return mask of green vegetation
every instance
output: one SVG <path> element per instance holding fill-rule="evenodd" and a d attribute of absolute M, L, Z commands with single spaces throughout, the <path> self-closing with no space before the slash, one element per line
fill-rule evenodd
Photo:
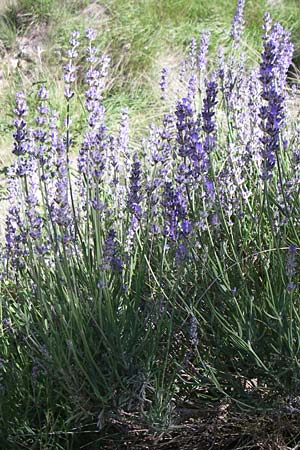
<path fill-rule="evenodd" d="M 0 248 L 0 450 L 58 450 L 100 449 L 107 435 L 119 436 L 140 427 L 159 433 L 185 422 L 184 409 L 228 409 L 229 413 L 267 411 L 279 414 L 300 412 L 300 268 L 299 175 L 300 166 L 299 93 L 286 82 L 293 52 L 288 27 L 295 42 L 299 39 L 300 21 L 296 1 L 273 2 L 246 0 L 244 29 L 242 0 L 232 23 L 236 7 L 231 1 L 217 0 L 208 10 L 207 2 L 196 0 L 109 0 L 105 2 L 42 0 L 9 1 L 1 15 L 2 51 L 6 61 L 2 70 L 0 106 L 1 156 L 7 188 L 0 193 L 6 199 L 5 232 Z M 298 445 L 294 430 L 282 437 L 285 445 Z M 273 18 L 282 22 L 283 27 L 263 14 L 268 5 Z M 257 445 L 246 434 L 244 445 Z M 168 73 L 160 71 L 170 64 Z"/>
<path fill-rule="evenodd" d="M 15 92 L 23 88 L 30 91 L 32 84 L 41 80 L 46 80 L 48 87 L 55 86 L 57 104 L 63 104 L 58 96 L 57 85 L 61 77 L 61 49 L 65 49 L 71 29 L 83 30 L 88 26 L 98 29 L 97 45 L 101 52 L 107 52 L 112 58 L 112 70 L 105 104 L 110 113 L 111 126 L 115 128 L 121 105 L 127 105 L 130 109 L 131 122 L 134 129 L 141 129 L 135 135 L 138 140 L 148 124 L 160 116 L 161 108 L 158 103 L 159 93 L 157 88 L 161 69 L 166 63 L 176 67 L 180 63 L 192 37 L 198 38 L 202 29 L 210 29 L 212 33 L 210 51 L 215 54 L 217 45 L 229 46 L 228 34 L 235 8 L 235 2 L 227 0 L 217 0 L 208 6 L 207 1 L 191 0 L 117 0 L 95 1 L 79 0 L 7 0 L 7 7 L 3 8 L 0 20 L 0 41 L 4 63 L 1 75 L 0 107 L 3 112 L 1 119 L 0 157 L 4 165 L 9 159 L 9 153 L 11 129 L 11 114 Z M 269 3 L 265 0 L 247 0 L 245 9 L 246 31 L 244 47 L 252 63 L 258 59 L 258 53 L 261 49 L 261 25 L 264 11 L 269 10 L 274 20 L 279 20 L 292 33 L 292 39 L 296 42 L 300 41 L 300 14 L 297 0 Z M 22 39 L 28 37 L 29 54 L 22 51 Z M 80 125 L 82 118 L 82 111 L 79 103 L 78 115 L 73 118 Z M 36 46 L 40 47 L 41 51 L 38 57 Z"/>

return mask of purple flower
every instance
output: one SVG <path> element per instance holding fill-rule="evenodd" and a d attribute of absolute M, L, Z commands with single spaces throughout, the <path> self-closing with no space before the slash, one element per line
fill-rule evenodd
<path fill-rule="evenodd" d="M 199 48 L 197 65 L 200 70 L 201 70 L 205 69 L 206 65 L 206 61 L 209 43 L 210 35 L 210 31 L 206 30 L 202 32 L 200 42 Z"/>
<path fill-rule="evenodd" d="M 212 135 L 215 130 L 215 123 L 214 119 L 215 113 L 215 107 L 217 103 L 217 98 L 218 86 L 215 80 L 214 75 L 211 80 L 207 82 L 206 89 L 206 96 L 203 101 L 202 118 L 202 128 L 206 135 L 206 147 L 209 152 L 212 148 L 212 145 L 214 141 Z"/>
<path fill-rule="evenodd" d="M 118 255 L 118 248 L 116 240 L 116 233 L 112 228 L 108 232 L 103 245 L 102 254 L 102 263 L 100 266 L 100 270 L 106 270 L 110 269 L 114 272 L 121 272 L 123 268 L 123 264 L 122 261 Z"/>
<path fill-rule="evenodd" d="M 186 237 L 190 234 L 192 230 L 192 226 L 190 221 L 188 219 L 184 219 L 182 222 L 181 226 L 181 230 L 184 237 Z"/>
<path fill-rule="evenodd" d="M 69 101 L 74 95 L 74 93 L 69 85 L 66 85 L 64 92 L 64 94 L 65 98 Z"/>
<path fill-rule="evenodd" d="M 123 108 L 121 112 L 121 118 L 119 126 L 119 130 L 116 140 L 111 135 L 110 140 L 110 147 L 109 158 L 111 166 L 110 180 L 111 180 L 110 184 L 112 185 L 114 192 L 116 201 L 118 205 L 119 212 L 122 214 L 124 204 L 123 200 L 124 198 L 123 193 L 125 189 L 126 180 L 121 186 L 120 182 L 120 178 L 125 172 L 130 173 L 130 166 L 129 161 L 130 155 L 128 146 L 129 142 L 129 125 L 128 108 Z"/>
<path fill-rule="evenodd" d="M 39 88 L 37 96 L 42 100 L 47 100 L 49 97 L 49 93 L 47 89 L 43 86 L 40 88 Z"/>
<path fill-rule="evenodd" d="M 67 56 L 71 59 L 72 59 L 78 56 L 77 48 L 79 45 L 78 39 L 80 35 L 78 31 L 72 31 L 71 34 L 71 38 L 69 41 L 70 47 L 71 48 L 67 50 Z"/>
<path fill-rule="evenodd" d="M 46 129 L 47 119 L 48 119 L 49 109 L 45 101 L 49 98 L 49 94 L 46 88 L 44 87 L 39 88 L 37 94 L 39 102 L 37 107 L 37 111 L 38 115 L 35 119 L 36 123 L 38 127 L 33 131 L 33 135 L 36 143 L 35 155 L 43 166 L 49 159 L 48 150 L 46 143 L 48 136 Z"/>
<path fill-rule="evenodd" d="M 137 154 L 134 154 L 133 162 L 131 167 L 130 182 L 127 200 L 128 207 L 132 215 L 136 220 L 140 219 L 142 214 L 141 203 L 142 198 L 141 191 L 141 164 L 138 158 Z"/>
<path fill-rule="evenodd" d="M 27 123 L 24 117 L 26 116 L 28 111 L 28 107 L 26 102 L 24 93 L 19 91 L 16 95 L 16 107 L 14 110 L 14 114 L 18 117 L 14 120 L 15 132 L 13 133 L 14 141 L 14 145 L 13 152 L 16 156 L 25 155 L 28 150 L 28 140 Z"/>
<path fill-rule="evenodd" d="M 195 73 L 193 72 L 192 72 L 189 78 L 188 83 L 188 90 L 187 97 L 191 102 L 194 101 L 196 93 L 197 85 L 197 78 Z"/>
<path fill-rule="evenodd" d="M 182 157 L 191 157 L 194 152 L 194 146 L 191 140 L 191 134 L 196 133 L 196 128 L 197 126 L 194 119 L 194 110 L 191 104 L 190 99 L 184 98 L 177 103 L 175 114 L 177 118 L 176 126 L 177 128 L 177 142 L 179 145 L 179 155 Z"/>
<path fill-rule="evenodd" d="M 96 36 L 96 31 L 93 29 L 90 28 L 86 30 L 85 35 L 86 39 L 90 41 L 94 40 Z"/>
<path fill-rule="evenodd" d="M 56 173 L 55 184 L 52 201 L 50 205 L 50 209 L 51 221 L 59 226 L 60 230 L 60 235 L 62 242 L 69 242 L 73 236 L 73 216 L 69 199 L 69 190 L 68 169 L 66 149 L 64 142 L 60 141 L 57 145 Z"/>
<path fill-rule="evenodd" d="M 77 162 L 80 173 L 85 176 L 87 185 L 93 185 L 93 181 L 88 178 L 92 175 L 101 180 L 103 173 L 106 159 L 105 154 L 109 144 L 109 137 L 107 136 L 105 124 L 105 107 L 101 104 L 102 98 L 102 91 L 105 85 L 105 80 L 109 63 L 109 59 L 104 56 L 101 60 L 102 66 L 100 70 L 94 69 L 88 55 L 87 60 L 91 63 L 86 75 L 85 80 L 87 87 L 85 94 L 85 106 L 89 114 L 87 118 L 87 123 L 89 127 L 89 131 L 85 135 L 79 154 Z"/>
<path fill-rule="evenodd" d="M 211 201 L 214 201 L 215 197 L 215 192 L 214 183 L 210 180 L 206 180 L 204 184 L 204 188 L 206 193 L 206 197 Z"/>
<path fill-rule="evenodd" d="M 71 32 L 71 38 L 69 41 L 70 47 L 67 51 L 67 55 L 69 59 L 68 63 L 64 67 L 64 74 L 65 88 L 64 95 L 68 102 L 74 95 L 74 92 L 71 87 L 75 80 L 75 74 L 76 68 L 73 63 L 74 58 L 78 56 L 77 48 L 79 44 L 77 40 L 80 34 L 76 31 Z"/>
<path fill-rule="evenodd" d="M 189 234 L 191 230 L 191 226 L 187 220 L 187 214 L 186 201 L 180 189 L 175 189 L 171 181 L 166 181 L 164 184 L 164 188 L 162 202 L 165 227 L 164 234 L 172 241 L 176 241 L 179 236 L 181 232 L 179 224 L 182 223 L 183 225 L 184 234 Z"/>
<path fill-rule="evenodd" d="M 232 26 L 230 34 L 234 42 L 236 43 L 240 41 L 242 32 L 243 32 L 244 24 L 243 13 L 245 4 L 245 0 L 238 0 L 237 6 L 234 18 L 232 22 Z"/>
<path fill-rule="evenodd" d="M 284 118 L 284 101 L 283 90 L 286 80 L 287 70 L 291 62 L 293 47 L 289 41 L 289 34 L 282 28 L 280 24 L 274 24 L 270 31 L 266 31 L 264 38 L 264 49 L 260 66 L 260 80 L 262 88 L 261 96 L 265 102 L 260 108 L 259 115 L 261 120 L 260 127 L 263 133 L 262 137 L 260 138 L 262 145 L 263 173 L 263 178 L 270 178 L 276 161 L 276 156 L 280 146 L 280 131 L 282 127 Z M 266 16 L 266 20 L 265 29 L 268 30 L 269 26 L 269 16 Z"/>
<path fill-rule="evenodd" d="M 289 280 L 288 287 L 287 285 L 288 290 L 294 290 L 296 286 L 296 285 L 293 280 L 294 280 L 295 276 L 297 273 L 297 247 L 294 245 L 290 245 L 288 251 L 286 265 L 286 274 Z"/>
<path fill-rule="evenodd" d="M 189 59 L 190 67 L 192 70 L 192 71 L 196 68 L 196 64 L 197 58 L 196 59 L 197 53 L 197 43 L 195 38 L 192 38 L 190 42 L 189 53 Z"/>
<path fill-rule="evenodd" d="M 8 196 L 9 204 L 5 222 L 5 256 L 10 268 L 14 270 L 24 266 L 23 258 L 28 254 L 27 245 L 27 237 L 26 228 L 22 212 L 22 192 L 20 180 L 16 172 L 17 163 L 9 170 L 8 189 Z"/>
<path fill-rule="evenodd" d="M 168 70 L 167 68 L 163 68 L 161 74 L 160 86 L 161 88 L 161 99 L 164 100 L 166 99 L 167 80 Z"/>
<path fill-rule="evenodd" d="M 36 181 L 38 181 L 34 179 L 37 174 L 32 172 L 31 179 L 28 183 L 28 193 L 25 198 L 25 215 L 27 219 L 27 224 L 28 234 L 34 241 L 39 239 L 42 234 L 42 230 L 43 220 L 38 210 L 38 197 L 37 199 L 38 191 Z M 32 170 L 37 169 L 37 165 L 33 165 Z"/>
<path fill-rule="evenodd" d="M 121 114 L 121 119 L 119 128 L 119 132 L 117 140 L 118 148 L 120 153 L 122 154 L 127 158 L 129 158 L 129 152 L 128 148 L 129 138 L 129 119 L 128 108 L 123 108 Z"/>
<path fill-rule="evenodd" d="M 287 261 L 286 266 L 286 273 L 288 277 L 293 277 L 294 275 L 295 277 L 297 264 L 296 265 L 297 247 L 294 245 L 290 245 L 288 251 Z"/>
<path fill-rule="evenodd" d="M 105 79 L 107 75 L 110 60 L 107 56 L 103 56 L 99 61 L 100 67 L 95 70 L 94 63 L 94 58 L 90 58 L 91 52 L 91 46 L 87 50 L 88 57 L 86 58 L 89 63 L 89 68 L 86 74 L 85 80 L 87 88 L 85 92 L 85 107 L 89 114 L 86 120 L 89 128 L 84 137 L 77 160 L 78 167 L 80 175 L 78 182 L 81 197 L 86 198 L 86 192 L 89 191 L 90 202 L 93 208 L 99 211 L 103 211 L 104 205 L 100 197 L 100 187 L 104 179 L 105 171 L 107 168 L 108 152 L 114 147 L 114 141 L 112 137 L 108 135 L 105 123 L 105 109 L 102 103 L 102 93 L 105 86 Z M 94 57 L 97 53 L 92 51 Z"/>
<path fill-rule="evenodd" d="M 25 95 L 24 93 L 20 91 L 21 92 L 17 92 L 16 97 L 16 107 L 14 110 L 14 114 L 19 117 L 24 117 L 28 112 L 28 107 L 25 99 Z"/>
<path fill-rule="evenodd" d="M 197 321 L 194 315 L 195 314 L 191 314 L 189 324 L 189 335 L 192 347 L 195 348 L 197 347 L 199 343 L 199 339 L 198 326 Z"/>

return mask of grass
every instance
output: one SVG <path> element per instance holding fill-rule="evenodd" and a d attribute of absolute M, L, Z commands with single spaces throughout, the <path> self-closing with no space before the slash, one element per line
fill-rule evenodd
<path fill-rule="evenodd" d="M 94 19 L 77 13 L 85 9 L 91 2 L 85 0 L 67 1 L 45 0 L 37 1 L 22 0 L 7 3 L 7 8 L 3 10 L 0 22 L 0 38 L 4 55 L 15 55 L 18 47 L 17 43 L 25 34 L 30 40 L 35 29 L 41 35 L 46 31 L 48 37 L 43 44 L 42 61 L 33 60 L 28 63 L 21 58 L 15 60 L 16 68 L 12 70 L 9 61 L 3 71 L 3 82 L 6 87 L 0 97 L 0 104 L 2 111 L 2 134 L 0 142 L 1 154 L 9 153 L 9 137 L 11 133 L 11 112 L 13 105 L 14 92 L 23 88 L 29 89 L 31 83 L 46 79 L 49 85 L 57 85 L 62 73 L 57 71 L 61 57 L 58 50 L 65 47 L 69 33 L 72 29 L 84 30 L 87 25 L 100 30 L 96 46 L 112 56 L 112 68 L 106 105 L 111 113 L 112 127 L 116 126 L 116 119 L 119 115 L 119 106 L 127 104 L 130 109 L 132 123 L 140 127 L 142 131 L 135 136 L 141 135 L 148 123 L 158 118 L 162 108 L 154 107 L 153 98 L 158 100 L 157 80 L 159 72 L 164 61 L 171 53 L 173 61 L 181 61 L 191 38 L 199 36 L 202 30 L 208 28 L 212 30 L 212 36 L 210 50 L 212 54 L 216 52 L 216 45 L 228 46 L 228 33 L 235 8 L 234 2 L 223 0 L 216 1 L 208 8 L 206 2 L 193 0 L 189 2 L 185 0 L 165 0 L 161 2 L 154 0 L 141 1 L 129 0 L 93 2 L 103 12 Z M 266 0 L 248 0 L 246 4 L 246 23 L 245 50 L 253 61 L 257 60 L 261 46 L 260 39 L 262 34 L 261 25 L 263 14 L 267 7 Z M 300 41 L 300 15 L 296 0 L 286 0 L 268 8 L 273 17 L 291 30 L 295 42 Z M 78 125 L 82 119 L 79 113 Z M 75 110 L 81 107 L 77 104 Z"/>

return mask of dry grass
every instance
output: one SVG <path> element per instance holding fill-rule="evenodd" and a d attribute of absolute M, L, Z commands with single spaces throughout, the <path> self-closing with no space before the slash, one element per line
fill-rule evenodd
<path fill-rule="evenodd" d="M 258 413 L 230 411 L 227 405 L 220 405 L 214 408 L 201 408 L 197 411 L 190 410 L 190 417 L 184 417 L 183 421 L 174 426 L 166 432 L 155 431 L 141 425 L 134 425 L 129 415 L 124 416 L 124 422 L 113 420 L 107 436 L 109 443 L 100 448 L 109 450 L 211 450 L 299 450 L 300 438 L 300 413 L 293 414 L 277 411 Z M 118 441 L 109 439 L 109 434 L 119 436 Z"/>

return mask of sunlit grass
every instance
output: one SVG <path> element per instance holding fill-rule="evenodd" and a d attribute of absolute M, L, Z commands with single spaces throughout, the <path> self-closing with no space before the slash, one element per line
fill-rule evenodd
<path fill-rule="evenodd" d="M 191 37 L 198 38 L 202 30 L 208 28 L 212 31 L 210 53 L 216 53 L 217 45 L 229 45 L 228 34 L 235 8 L 235 3 L 227 0 L 218 0 L 208 6 L 206 1 L 166 0 L 162 2 L 157 0 L 123 0 L 92 3 L 102 9 L 93 21 L 92 15 L 84 18 L 82 12 L 91 2 L 84 0 L 69 1 L 45 0 L 20 0 L 8 3 L 0 19 L 0 39 L 10 55 L 15 55 L 17 48 L 15 42 L 17 37 L 30 32 L 42 23 L 48 36 L 42 54 L 43 66 L 36 70 L 34 61 L 28 65 L 20 62 L 18 68 L 2 72 L 5 79 L 8 72 L 6 83 L 10 87 L 1 91 L 0 100 L 4 133 L 10 133 L 10 114 L 13 106 L 11 99 L 15 91 L 31 83 L 43 80 L 47 81 L 48 86 L 55 85 L 61 76 L 61 71 L 57 71 L 69 33 L 73 29 L 83 30 L 88 26 L 98 29 L 97 47 L 112 56 L 112 68 L 108 102 L 111 113 L 114 104 L 117 109 L 111 118 L 119 116 L 117 105 L 127 103 L 131 111 L 132 120 L 144 128 L 153 117 L 152 100 L 157 90 L 158 73 L 165 55 L 172 53 L 178 61 L 182 60 Z M 287 0 L 270 5 L 264 0 L 251 0 L 246 2 L 245 18 L 246 22 L 245 49 L 249 56 L 250 64 L 257 60 L 261 46 L 261 23 L 264 11 L 268 8 L 275 20 L 279 20 L 290 30 L 295 41 L 299 40 L 300 16 L 297 1 Z M 1 139 L 4 143 L 8 139 L 2 134 Z M 75 109 L 80 108 L 78 104 Z"/>

